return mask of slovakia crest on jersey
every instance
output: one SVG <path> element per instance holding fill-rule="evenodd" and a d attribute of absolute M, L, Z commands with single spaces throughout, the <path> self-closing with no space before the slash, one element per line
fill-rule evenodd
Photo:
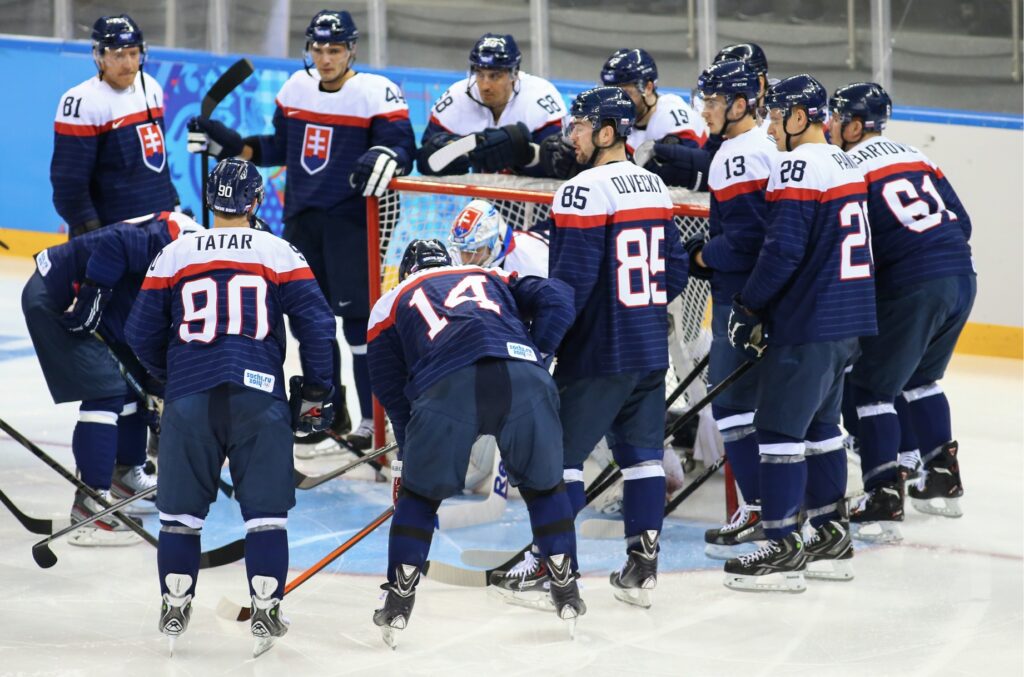
<path fill-rule="evenodd" d="M 333 133 L 333 128 L 324 126 L 307 123 L 304 133 L 301 160 L 302 167 L 311 175 L 320 171 L 328 164 Z"/>
<path fill-rule="evenodd" d="M 148 168 L 158 173 L 162 171 L 166 162 L 166 156 L 164 138 L 161 128 L 157 123 L 149 122 L 137 126 L 136 130 L 141 144 L 143 161 Z"/>

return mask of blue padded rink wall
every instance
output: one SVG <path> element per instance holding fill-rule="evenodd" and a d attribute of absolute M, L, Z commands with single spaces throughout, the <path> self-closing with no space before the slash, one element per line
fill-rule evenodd
<path fill-rule="evenodd" d="M 192 624 L 170 659 L 156 625 L 159 608 L 155 551 L 146 544 L 117 549 L 84 549 L 57 542 L 58 565 L 44 572 L 33 564 L 29 547 L 40 538 L 25 531 L 5 509 L 0 511 L 0 576 L 4 603 L 0 612 L 0 674 L 207 675 L 531 675 L 539 673 L 603 675 L 911 675 L 1022 674 L 1024 528 L 1019 491 L 1024 474 L 1022 362 L 1015 360 L 957 355 L 943 385 L 952 403 L 966 491 L 963 519 L 947 520 L 907 510 L 901 546 L 858 547 L 853 582 L 810 581 L 804 595 L 742 594 L 723 588 L 720 563 L 704 558 L 702 532 L 724 518 L 722 480 L 713 478 L 666 521 L 659 582 L 650 611 L 627 607 L 612 598 L 606 575 L 623 561 L 621 541 L 580 539 L 587 607 L 572 643 L 553 615 L 507 606 L 479 590 L 423 582 L 409 629 L 400 634 L 398 651 L 388 651 L 371 622 L 386 561 L 386 525 L 285 599 L 284 612 L 292 620 L 292 631 L 269 653 L 253 661 L 248 626 L 218 618 L 213 611 L 222 595 L 241 603 L 247 593 L 241 563 L 201 572 Z M 70 441 L 77 405 L 51 405 L 18 305 L 21 289 L 33 269 L 29 260 L 0 258 L 0 416 L 71 469 Z M 390 486 L 363 472 L 299 494 L 289 525 L 292 577 L 306 569 L 380 513 L 390 501 Z M 184 151 L 182 127 L 198 105 L 198 95 L 232 59 L 155 49 L 148 69 L 182 90 L 167 93 L 172 164 L 183 197 L 198 184 L 195 163 Z M 4 127 L 0 225 L 55 232 L 47 175 L 11 159 L 51 152 Z M 66 519 L 73 492 L 69 484 L 0 432 L 0 488 L 22 511 L 41 518 Z M 42 72 L 59 74 L 38 97 L 42 104 L 18 116 L 48 130 L 58 92 L 89 75 L 90 61 L 80 46 L 40 43 L 35 71 L 7 69 L 9 92 L 20 91 Z M 530 539 L 522 501 L 512 501 L 499 523 L 435 534 L 431 558 L 456 564 L 465 548 L 518 549 Z M 218 117 L 254 132 L 268 125 L 274 95 L 295 62 L 256 58 L 257 74 L 242 93 L 218 110 Z M 433 97 L 459 75 L 392 69 L 387 71 L 403 84 L 419 125 Z M 202 534 L 206 550 L 244 535 L 237 504 L 220 496 Z M 312 475 L 342 462 L 337 459 L 299 466 Z M 859 490 L 857 469 L 851 465 L 851 493 Z M 156 534 L 156 519 L 148 516 L 144 525 Z M 24 199 L 27 183 L 34 185 L 32 199 Z M 298 371 L 293 353 L 287 368 Z"/>

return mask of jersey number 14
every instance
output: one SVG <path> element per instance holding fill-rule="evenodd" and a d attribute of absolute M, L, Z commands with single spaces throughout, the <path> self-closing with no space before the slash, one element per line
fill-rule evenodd
<path fill-rule="evenodd" d="M 469 275 L 463 279 L 451 289 L 444 302 L 445 307 L 451 309 L 467 302 L 475 303 L 479 308 L 501 315 L 501 307 L 486 296 L 486 277 L 482 275 Z M 418 311 L 428 326 L 428 337 L 432 342 L 449 324 L 448 319 L 441 316 L 435 311 L 423 289 L 418 287 L 412 295 L 408 305 Z"/>

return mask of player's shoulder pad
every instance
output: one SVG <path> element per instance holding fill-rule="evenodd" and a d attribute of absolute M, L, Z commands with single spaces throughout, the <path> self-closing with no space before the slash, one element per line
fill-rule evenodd
<path fill-rule="evenodd" d="M 677 134 L 683 130 L 693 131 L 692 135 L 681 135 L 701 142 L 707 135 L 706 126 L 701 116 L 679 95 L 673 93 L 659 94 L 656 108 L 647 127 L 648 133 L 648 138 L 653 138 L 657 141 L 670 134 Z"/>
<path fill-rule="evenodd" d="M 367 104 L 369 116 L 373 116 L 398 111 L 408 111 L 408 105 L 401 88 L 390 79 L 382 75 L 360 72 L 348 82 L 347 86 L 356 86 Z"/>
<path fill-rule="evenodd" d="M 767 200 L 772 201 L 783 199 L 812 200 L 822 201 L 848 191 L 861 192 L 866 189 L 862 171 L 851 158 L 838 147 L 826 144 L 805 144 L 791 152 L 778 154 L 774 160 L 767 188 Z"/>
<path fill-rule="evenodd" d="M 750 182 L 760 182 L 760 189 L 764 190 L 767 181 L 771 173 L 775 157 L 779 154 L 774 141 L 765 135 L 756 127 L 745 133 L 725 141 L 713 157 L 709 170 L 708 184 L 712 191 L 717 192 L 727 188 L 749 185 Z M 729 195 L 715 195 L 719 200 L 728 199 Z"/>
<path fill-rule="evenodd" d="M 275 98 L 276 104 L 280 107 L 290 107 L 305 99 L 312 93 L 319 91 L 319 79 L 312 76 L 303 69 L 292 73 L 279 90 Z"/>
<path fill-rule="evenodd" d="M 864 172 L 867 180 L 874 181 L 891 174 L 906 171 L 923 171 L 941 174 L 937 166 L 923 152 L 911 145 L 893 141 L 884 136 L 877 136 L 853 147 L 848 153 Z"/>
<path fill-rule="evenodd" d="M 145 90 L 151 102 L 155 93 L 158 97 L 159 105 L 163 106 L 163 98 L 164 92 L 161 83 L 156 78 L 144 71 L 141 71 L 143 77 L 145 81 Z"/>
<path fill-rule="evenodd" d="M 479 104 L 474 103 L 467 94 L 468 78 L 464 78 L 452 84 L 437 97 L 430 109 L 430 117 L 447 129 L 452 130 L 459 128 L 461 121 L 467 119 Z"/>
<path fill-rule="evenodd" d="M 67 90 L 58 100 L 56 108 L 55 121 L 58 125 L 58 131 L 61 131 L 61 125 L 69 125 L 77 127 L 90 128 L 99 127 L 110 121 L 111 115 L 110 109 L 109 94 L 100 88 L 101 82 L 98 77 L 94 77 Z"/>
<path fill-rule="evenodd" d="M 560 92 L 551 82 L 544 78 L 520 71 L 520 90 L 517 95 L 524 103 L 521 109 L 526 118 L 523 122 L 534 132 L 554 123 L 560 123 L 567 113 L 565 102 Z"/>
<path fill-rule="evenodd" d="M 604 225 L 604 220 L 609 213 L 609 205 L 608 192 L 610 184 L 607 169 L 614 165 L 604 165 L 588 169 L 562 184 L 553 195 L 551 212 L 556 215 L 555 223 L 559 227 L 584 227 L 585 223 L 574 220 L 566 220 L 566 216 L 587 217 L 586 224 L 597 225 Z M 600 224 L 596 219 L 600 218 Z"/>

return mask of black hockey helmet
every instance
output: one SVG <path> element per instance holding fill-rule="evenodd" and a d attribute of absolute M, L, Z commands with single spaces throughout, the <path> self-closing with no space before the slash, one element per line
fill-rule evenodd
<path fill-rule="evenodd" d="M 398 278 L 400 282 L 404 280 L 410 275 L 427 268 L 449 266 L 453 265 L 449 251 L 439 239 L 415 239 L 410 242 L 405 251 L 398 272 Z"/>

